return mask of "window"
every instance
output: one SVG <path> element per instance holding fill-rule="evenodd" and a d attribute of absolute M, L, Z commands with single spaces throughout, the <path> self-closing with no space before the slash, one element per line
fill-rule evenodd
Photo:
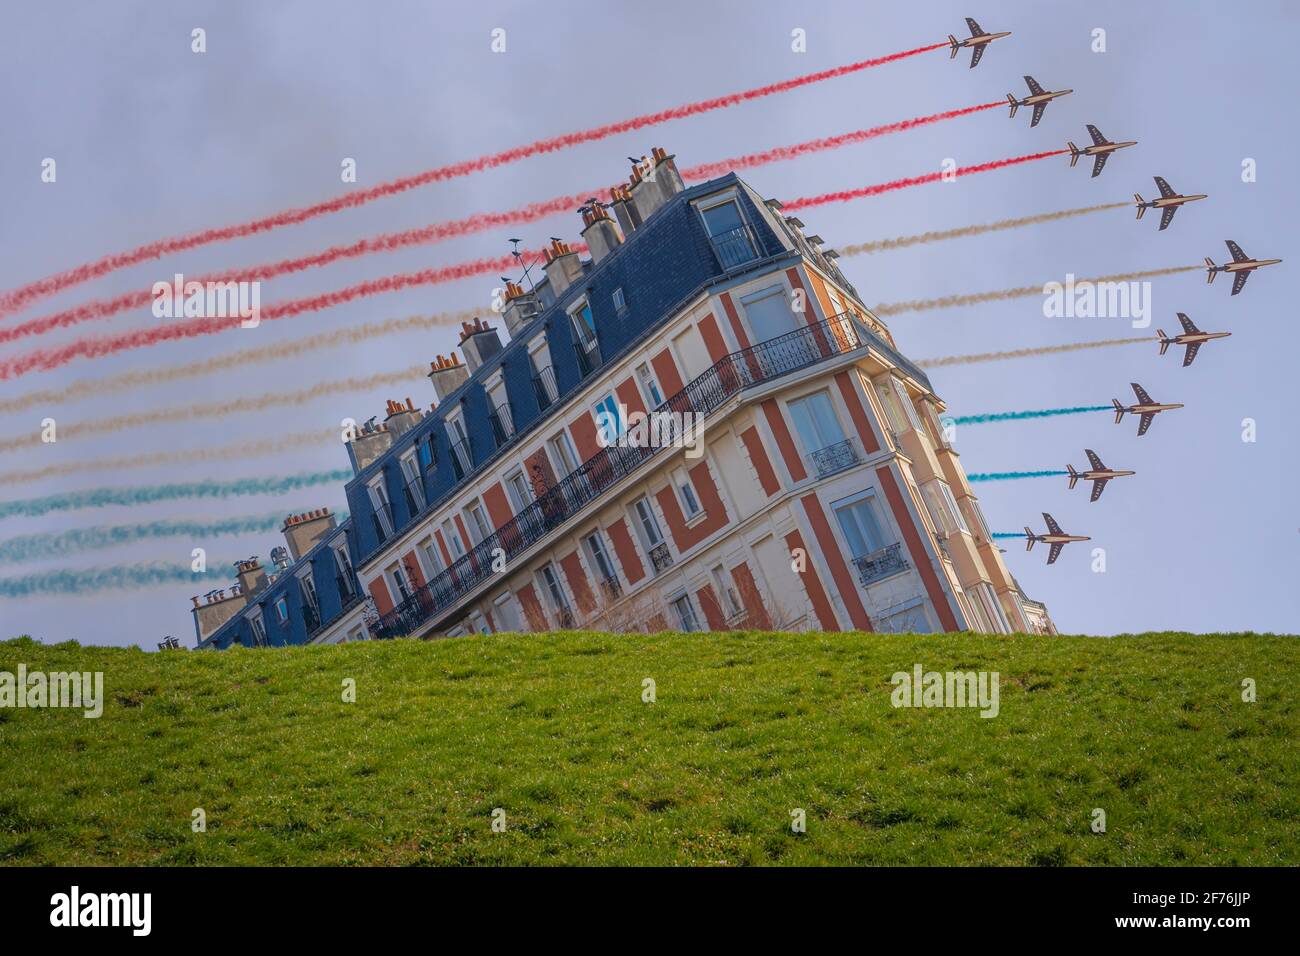
<path fill-rule="evenodd" d="M 594 352 L 598 342 L 592 314 L 589 303 L 583 302 L 580 306 L 569 313 L 576 340 L 584 352 Z"/>
<path fill-rule="evenodd" d="M 313 577 L 309 571 L 300 575 L 298 579 L 304 603 L 314 609 L 318 607 L 318 600 Z"/>
<path fill-rule="evenodd" d="M 412 516 L 424 510 L 426 503 L 422 479 L 414 450 L 401 457 L 400 464 L 404 482 L 404 490 L 409 511 Z"/>
<path fill-rule="evenodd" d="M 941 480 L 936 479 L 923 485 L 926 503 L 930 511 L 932 520 L 938 529 L 948 535 L 959 531 L 969 533 L 964 517 L 958 508 L 948 485 Z"/>
<path fill-rule="evenodd" d="M 498 632 L 519 632 L 523 630 L 523 625 L 517 602 L 509 591 L 494 600 L 494 616 L 497 626 Z"/>
<path fill-rule="evenodd" d="M 548 563 L 542 567 L 538 573 L 552 609 L 557 616 L 559 622 L 562 627 L 570 627 L 573 623 L 572 613 L 553 565 Z"/>
<path fill-rule="evenodd" d="M 840 526 L 853 557 L 864 557 L 884 547 L 886 543 L 874 508 L 874 496 L 869 496 L 834 509 Z"/>
<path fill-rule="evenodd" d="M 558 399 L 558 385 L 555 379 L 548 346 L 543 335 L 536 340 L 541 343 L 536 349 L 530 350 L 529 358 L 535 393 L 540 410 L 544 410 Z"/>
<path fill-rule="evenodd" d="M 394 603 L 402 603 L 411 597 L 412 589 L 407 573 L 400 565 L 395 564 L 386 570 L 388 582 L 393 590 Z"/>
<path fill-rule="evenodd" d="M 601 533 L 597 531 L 587 536 L 584 540 L 592 563 L 603 581 L 612 581 L 617 582 L 617 575 L 612 561 L 607 550 Z"/>
<path fill-rule="evenodd" d="M 634 503 L 633 507 L 636 517 L 636 521 L 643 544 L 648 550 L 662 543 L 662 536 L 652 507 L 648 498 L 643 496 Z"/>
<path fill-rule="evenodd" d="M 606 447 L 615 445 L 623 431 L 623 420 L 618 401 L 614 394 L 610 393 L 603 398 L 593 406 L 593 413 L 598 431 L 598 437 L 602 445 Z"/>
<path fill-rule="evenodd" d="M 366 639 L 366 632 L 363 626 L 358 626 L 347 633 L 346 642 L 362 641 Z"/>
<path fill-rule="evenodd" d="M 448 415 L 447 426 L 450 440 L 452 444 L 453 464 L 457 479 L 461 479 L 472 470 L 473 464 L 469 440 L 463 419 L 460 415 Z"/>
<path fill-rule="evenodd" d="M 367 487 L 367 491 L 372 508 L 372 519 L 378 538 L 381 543 L 394 533 L 391 509 L 382 475 L 370 483 Z"/>
<path fill-rule="evenodd" d="M 622 287 L 618 287 L 613 292 L 612 297 L 614 306 L 616 310 L 620 315 L 625 312 L 627 308 L 625 296 Z"/>
<path fill-rule="evenodd" d="M 636 372 L 647 407 L 652 410 L 663 404 L 664 398 L 658 382 L 648 363 L 643 363 L 637 367 Z"/>
<path fill-rule="evenodd" d="M 513 420 L 513 414 L 504 383 L 499 376 L 496 382 L 487 390 L 494 436 L 498 445 L 503 444 L 515 434 L 515 428 Z"/>
<path fill-rule="evenodd" d="M 281 626 L 287 625 L 289 621 L 289 612 L 286 598 L 282 596 L 276 599 L 274 606 Z"/>
<path fill-rule="evenodd" d="M 332 548 L 336 567 L 336 579 L 342 602 L 346 604 L 357 597 L 354 575 L 346 543 L 339 546 Z"/>
<path fill-rule="evenodd" d="M 431 580 L 443 570 L 443 565 L 432 537 L 427 537 L 417 545 L 417 555 L 423 566 L 423 570 L 427 580 Z"/>
<path fill-rule="evenodd" d="M 843 441 L 845 436 L 827 391 L 820 391 L 811 395 L 789 402 L 788 406 L 801 441 L 807 452 L 812 453 Z"/>
<path fill-rule="evenodd" d="M 442 522 L 443 533 L 454 560 L 464 556 L 466 552 L 465 546 L 451 519 L 447 519 Z"/>
<path fill-rule="evenodd" d="M 723 611 L 729 619 L 742 613 L 743 609 L 738 593 L 734 585 L 734 576 L 725 575 L 723 565 L 716 565 L 711 571 L 714 584 L 714 589 L 723 605 Z"/>
<path fill-rule="evenodd" d="M 671 602 L 674 611 L 676 615 L 680 629 L 686 632 L 691 632 L 699 630 L 698 622 L 689 594 L 684 594 Z"/>
<path fill-rule="evenodd" d="M 786 299 L 784 286 L 775 285 L 740 299 L 755 342 L 764 342 L 795 330 L 797 326 L 795 316 Z"/>
<path fill-rule="evenodd" d="M 674 475 L 674 481 L 681 506 L 688 521 L 703 513 L 695 491 L 688 476 L 684 471 L 678 470 Z"/>
<path fill-rule="evenodd" d="M 485 617 L 476 610 L 469 615 L 469 622 L 472 629 L 476 632 L 483 634 L 490 634 L 491 631 L 486 622 Z"/>
<path fill-rule="evenodd" d="M 516 515 L 526 509 L 533 499 L 532 489 L 521 469 L 512 473 L 507 477 L 506 484 L 507 492 Z"/>
<path fill-rule="evenodd" d="M 248 618 L 255 646 L 262 647 L 267 646 L 267 639 L 264 621 L 260 607 Z"/>
<path fill-rule="evenodd" d="M 420 466 L 426 471 L 434 467 L 436 460 L 436 451 L 432 434 L 430 434 L 421 441 L 418 446 L 418 453 Z"/>
<path fill-rule="evenodd" d="M 566 430 L 558 433 L 548 442 L 553 460 L 557 466 L 556 471 L 562 478 L 577 470 L 580 464 L 577 459 L 577 454 L 570 436 Z"/>
<path fill-rule="evenodd" d="M 475 546 L 491 535 L 491 529 L 481 504 L 476 502 L 466 510 L 471 537 Z"/>
<path fill-rule="evenodd" d="M 730 269 L 755 259 L 756 253 L 747 228 L 736 203 L 731 198 L 700 210 L 716 255 L 723 269 Z"/>
<path fill-rule="evenodd" d="M 892 427 L 899 432 L 912 428 L 920 430 L 921 426 L 916 410 L 904 385 L 892 376 L 885 382 L 875 384 L 877 391 L 886 409 L 886 413 Z"/>

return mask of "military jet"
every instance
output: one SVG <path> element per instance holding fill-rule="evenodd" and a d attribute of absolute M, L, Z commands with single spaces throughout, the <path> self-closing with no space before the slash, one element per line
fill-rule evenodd
<path fill-rule="evenodd" d="M 1170 345 L 1186 345 L 1183 367 L 1189 366 L 1194 360 L 1201 345 L 1207 341 L 1220 338 L 1228 337 L 1233 333 L 1227 332 L 1203 332 L 1198 329 L 1186 314 L 1180 312 L 1176 314 L 1184 330 L 1183 334 L 1172 337 L 1167 336 L 1160 328 L 1157 333 L 1160 343 L 1160 354 L 1164 355 Z"/>
<path fill-rule="evenodd" d="M 1042 535 L 1035 535 L 1029 527 L 1024 528 L 1027 540 L 1027 550 L 1032 550 L 1034 543 L 1040 542 L 1051 546 L 1046 564 L 1050 565 L 1056 561 L 1062 549 L 1066 543 L 1091 540 L 1089 536 L 1071 535 L 1064 534 L 1060 527 L 1050 514 L 1044 512 L 1042 516 L 1048 528 L 1048 532 Z"/>
<path fill-rule="evenodd" d="M 1095 159 L 1092 177 L 1098 176 L 1102 170 L 1109 155 L 1116 150 L 1135 145 L 1137 141 L 1113 142 L 1107 140 L 1097 127 L 1088 124 L 1087 129 L 1094 143 L 1081 149 L 1072 142 L 1066 143 L 1071 153 L 1071 167 L 1075 166 L 1081 156 L 1093 156 Z"/>
<path fill-rule="evenodd" d="M 971 33 L 970 37 L 959 41 L 952 35 L 948 36 L 951 52 L 950 59 L 955 58 L 959 50 L 964 47 L 972 48 L 972 57 L 969 68 L 974 68 L 980 60 L 987 45 L 997 39 L 1011 35 L 1010 32 L 988 33 L 982 30 L 976 21 L 967 16 L 966 23 Z"/>
<path fill-rule="evenodd" d="M 1135 471 L 1109 469 L 1102 463 L 1098 455 L 1092 449 L 1085 449 L 1085 453 L 1089 460 L 1090 468 L 1083 472 L 1076 471 L 1072 465 L 1066 464 L 1069 475 L 1069 489 L 1073 489 L 1079 480 L 1093 481 L 1090 503 L 1099 499 L 1107 482 L 1114 478 L 1134 475 Z"/>
<path fill-rule="evenodd" d="M 1144 388 L 1139 383 L 1130 383 L 1138 399 L 1137 403 L 1131 406 L 1124 406 L 1116 399 L 1112 399 L 1116 415 L 1116 424 L 1120 423 L 1125 412 L 1140 416 L 1140 422 L 1137 434 L 1140 437 L 1146 433 L 1156 414 L 1166 410 L 1171 410 L 1184 407 L 1181 403 L 1171 404 L 1163 404 L 1154 402 Z"/>
<path fill-rule="evenodd" d="M 1033 106 L 1033 113 L 1030 124 L 1031 128 L 1037 126 L 1049 102 L 1053 99 L 1072 93 L 1070 89 L 1059 91 L 1045 91 L 1037 81 L 1031 76 L 1025 75 L 1024 79 L 1030 91 L 1030 95 L 1018 101 L 1013 93 L 1008 93 L 1007 98 L 1010 105 L 1010 117 L 1015 117 L 1018 107 L 1025 106 Z"/>
<path fill-rule="evenodd" d="M 1263 266 L 1280 263 L 1282 259 L 1271 259 L 1259 260 L 1248 258 L 1237 243 L 1232 240 L 1224 240 L 1234 260 L 1219 267 L 1208 257 L 1204 259 L 1207 269 L 1207 282 L 1212 283 L 1217 272 L 1233 273 L 1235 277 L 1231 294 L 1236 295 L 1241 291 L 1250 272 Z"/>
<path fill-rule="evenodd" d="M 1137 220 L 1141 219 L 1147 209 L 1162 209 L 1162 217 L 1158 231 L 1162 231 L 1168 227 L 1178 207 L 1186 203 L 1207 198 L 1206 194 L 1184 195 L 1175 193 L 1166 181 L 1161 176 L 1155 176 L 1154 180 L 1160 193 L 1160 198 L 1146 202 L 1140 194 L 1135 193 L 1134 197 L 1137 210 Z"/>

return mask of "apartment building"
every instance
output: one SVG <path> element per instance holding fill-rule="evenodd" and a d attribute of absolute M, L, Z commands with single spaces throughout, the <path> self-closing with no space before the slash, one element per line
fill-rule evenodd
<path fill-rule="evenodd" d="M 941 423 L 944 407 L 924 372 L 898 352 L 888 328 L 868 309 L 819 238 L 733 174 L 686 188 L 672 156 L 657 148 L 605 202 L 582 209 L 582 248 L 553 239 L 539 276 L 507 284 L 499 316 L 463 325 L 459 353 L 431 361 L 432 406 L 390 400 L 383 423 L 372 419 L 346 444 L 355 475 L 346 486 L 350 519 L 324 526 L 262 582 L 241 566 L 239 594 L 194 607 L 199 646 L 214 647 L 583 627 L 627 631 L 769 628 L 800 630 L 1054 632 L 1045 607 L 1026 598 L 1008 571 Z"/>

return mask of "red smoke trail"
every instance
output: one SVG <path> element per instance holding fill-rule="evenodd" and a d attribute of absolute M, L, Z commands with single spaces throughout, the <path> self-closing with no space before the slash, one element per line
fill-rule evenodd
<path fill-rule="evenodd" d="M 603 190 L 595 189 L 534 203 L 514 210 L 481 214 L 396 233 L 384 234 L 345 245 L 336 246 L 311 255 L 248 268 L 224 274 L 199 277 L 195 281 L 253 281 L 266 280 L 350 258 L 436 242 L 502 226 L 526 224 L 573 209 Z M 705 180 L 733 170 L 754 167 L 847 146 L 1005 105 L 1005 101 L 961 108 L 695 166 L 681 171 L 686 180 Z M 0 330 L 0 343 L 148 306 L 153 294 L 141 291 L 91 302 Z"/>
<path fill-rule="evenodd" d="M 285 211 L 258 220 L 153 242 L 124 253 L 114 254 L 12 290 L 0 298 L 0 316 L 10 314 L 34 300 L 140 262 L 219 241 L 250 236 L 350 208 L 428 184 L 457 178 L 566 148 L 678 119 L 729 107 L 900 60 L 947 46 L 945 42 L 858 62 L 751 89 L 534 142 L 497 153 L 436 168 L 307 207 Z"/>
<path fill-rule="evenodd" d="M 901 179 L 852 190 L 840 191 L 790 200 L 782 202 L 783 213 L 832 203 L 843 202 L 934 182 L 941 180 L 945 174 L 941 170 L 919 176 Z M 958 167 L 951 173 L 955 176 L 966 176 L 1069 153 L 1067 148 L 993 161 L 970 166 Z"/>
<path fill-rule="evenodd" d="M 95 358 L 170 341 L 217 333 L 241 325 L 240 316 L 198 318 L 180 321 L 166 320 L 168 324 L 97 338 L 82 338 L 57 348 L 40 349 L 0 362 L 0 380 L 6 380 L 35 371 L 46 371 L 62 366 L 80 357 Z M 488 273 L 500 273 L 517 267 L 518 263 L 512 254 L 380 278 L 319 295 L 287 301 L 260 309 L 261 322 L 285 318 L 342 304 L 361 297 L 397 291 L 416 286 L 439 284 Z M 542 251 L 524 252 L 525 258 L 541 258 Z M 584 244 L 570 244 L 575 252 L 588 252 Z"/>

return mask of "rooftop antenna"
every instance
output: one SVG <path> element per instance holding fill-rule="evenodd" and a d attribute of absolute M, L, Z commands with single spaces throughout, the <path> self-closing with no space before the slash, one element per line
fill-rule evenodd
<path fill-rule="evenodd" d="M 528 281 L 530 292 L 535 291 L 535 287 L 530 274 L 531 265 L 536 263 L 524 263 L 523 259 L 523 255 L 519 250 L 518 245 L 522 240 L 518 238 L 512 238 L 508 240 L 513 246 L 512 255 L 521 266 L 523 277 Z"/>

